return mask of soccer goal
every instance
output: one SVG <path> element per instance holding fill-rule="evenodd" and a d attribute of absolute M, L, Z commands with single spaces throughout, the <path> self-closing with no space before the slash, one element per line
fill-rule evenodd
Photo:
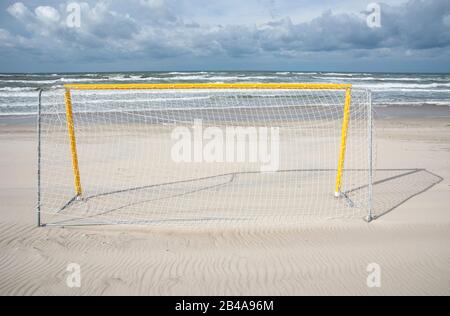
<path fill-rule="evenodd" d="M 37 219 L 39 225 L 128 224 L 230 224 L 266 222 L 287 223 L 319 218 L 362 217 L 372 221 L 372 183 L 374 166 L 372 138 L 372 109 L 370 92 L 344 84 L 274 84 L 266 83 L 198 84 L 71 84 L 55 90 L 40 91 L 38 113 L 38 196 Z"/>

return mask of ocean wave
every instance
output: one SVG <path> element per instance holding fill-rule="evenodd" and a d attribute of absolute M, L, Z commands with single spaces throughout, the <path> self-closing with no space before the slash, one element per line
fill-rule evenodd
<path fill-rule="evenodd" d="M 228 72 L 220 71 L 212 72 L 175 71 L 171 72 L 146 72 L 58 74 L 0 74 L 0 115 L 10 115 L 20 111 L 19 115 L 29 115 L 33 113 L 37 99 L 37 87 L 44 86 L 46 90 L 43 96 L 45 102 L 64 106 L 63 84 L 74 83 L 151 83 L 200 82 L 215 83 L 248 82 L 335 82 L 353 83 L 354 88 L 372 89 L 374 106 L 387 106 L 391 105 L 406 106 L 427 106 L 431 105 L 450 106 L 450 74 L 395 74 L 361 73 L 317 72 L 285 71 L 271 72 Z M 164 91 L 164 96 L 158 91 L 147 91 L 143 92 L 135 91 L 106 91 L 77 91 L 77 99 L 87 103 L 92 103 L 91 108 L 102 107 L 101 102 L 118 104 L 114 98 L 123 99 L 124 108 L 134 107 L 133 102 L 137 105 L 148 102 L 148 94 L 152 94 L 150 98 L 157 102 L 166 102 L 172 106 L 180 102 L 180 106 L 201 106 L 206 95 L 201 92 L 185 90 L 181 91 Z M 249 89 L 247 98 L 251 98 L 252 93 Z M 153 103 L 155 107 L 159 104 Z"/>
<path fill-rule="evenodd" d="M 371 75 L 373 74 L 367 73 L 345 73 L 327 72 L 321 72 L 318 74 L 325 76 L 343 76 L 347 77 L 364 76 Z"/>
<path fill-rule="evenodd" d="M 59 82 L 66 84 L 69 83 L 91 83 L 100 82 L 115 81 L 120 79 L 118 78 L 113 78 L 115 79 L 109 78 L 62 78 L 58 80 L 60 81 Z"/>
<path fill-rule="evenodd" d="M 38 93 L 37 91 L 31 92 L 22 92 L 6 93 L 0 92 L 0 107 L 3 102 L 1 101 L 7 101 L 1 99 L 8 99 L 8 101 L 9 103 L 11 99 L 17 99 L 19 100 L 27 98 L 29 99 L 32 98 L 36 98 L 38 97 Z"/>
<path fill-rule="evenodd" d="M 37 113 L 37 111 L 29 111 L 27 112 L 16 112 L 4 113 L 0 112 L 0 117 L 11 116 L 35 116 Z"/>
<path fill-rule="evenodd" d="M 163 74 L 172 75 L 185 75 L 202 74 L 211 74 L 215 72 L 209 72 L 201 71 L 199 72 L 171 72 L 165 73 Z"/>
<path fill-rule="evenodd" d="M 6 91 L 9 92 L 19 92 L 32 91 L 36 91 L 38 90 L 34 87 L 2 87 L 1 89 L 0 87 L 0 92 Z"/>
<path fill-rule="evenodd" d="M 356 87 L 367 88 L 380 91 L 380 89 L 388 90 L 415 89 L 426 90 L 435 88 L 448 89 L 450 88 L 450 83 L 442 83 L 420 84 L 413 84 L 407 83 L 401 84 L 393 83 L 391 84 L 387 83 L 384 83 L 380 84 L 355 84 L 352 86 Z"/>
<path fill-rule="evenodd" d="M 10 84 L 12 83 L 16 83 L 32 85 L 36 86 L 43 85 L 51 85 L 56 84 L 61 80 L 57 79 L 59 80 L 37 80 L 33 81 L 29 80 L 4 80 L 0 81 L 2 83 Z"/>
<path fill-rule="evenodd" d="M 324 78 L 319 76 L 315 76 L 314 79 L 318 79 L 335 80 L 341 81 L 341 80 L 349 82 L 354 81 L 379 81 L 386 82 L 384 81 L 403 82 L 421 82 L 425 81 L 432 82 L 448 82 L 450 79 L 434 78 L 429 78 L 425 77 L 419 78 L 406 78 L 400 77 L 402 78 L 387 77 L 381 78 L 383 77 L 373 77 L 371 76 L 354 78 L 342 77 L 330 77 Z"/>
<path fill-rule="evenodd" d="M 321 73 L 317 72 L 292 72 L 292 74 L 297 75 L 318 75 Z"/>
<path fill-rule="evenodd" d="M 280 77 L 274 76 L 217 76 L 197 75 L 193 75 L 189 76 L 177 76 L 169 78 L 158 78 L 158 80 L 170 80 L 195 81 L 221 82 L 240 81 L 259 80 L 264 81 L 277 79 Z"/>
<path fill-rule="evenodd" d="M 379 102 L 374 102 L 374 106 L 385 106 L 383 107 L 392 106 L 400 106 L 404 107 L 413 106 L 417 107 L 420 106 L 445 106 L 450 107 L 450 102 L 446 101 L 440 101 L 437 100 L 433 101 L 393 101 L 391 102 L 387 101 Z"/>
<path fill-rule="evenodd" d="M 50 80 L 0 80 L 0 84 L 27 84 L 31 86 L 48 85 L 52 85 L 72 83 L 85 83 L 108 82 L 125 82 L 142 81 L 146 81 L 161 80 L 161 78 L 154 78 L 148 77 L 144 78 L 140 76 L 109 76 L 111 77 L 98 78 L 92 77 L 86 78 L 80 77 L 82 78 L 77 78 L 63 77 L 58 79 Z"/>
<path fill-rule="evenodd" d="M 39 77 L 52 76 L 48 74 L 23 74 L 5 73 L 0 73 L 0 77 Z"/>

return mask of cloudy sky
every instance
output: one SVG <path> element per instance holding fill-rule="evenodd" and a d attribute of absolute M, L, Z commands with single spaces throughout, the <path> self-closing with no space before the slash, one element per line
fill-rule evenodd
<path fill-rule="evenodd" d="M 38 0 L 16 1 L 2 0 L 0 4 L 0 72 L 134 71 L 157 70 L 266 70 L 428 72 L 450 72 L 450 0 L 385 0 L 379 3 L 381 10 L 381 27 L 372 28 L 367 25 L 367 6 L 374 1 L 358 0 L 177 0 L 106 0 L 78 2 L 80 10 L 80 26 L 67 23 L 69 4 L 75 1 Z"/>

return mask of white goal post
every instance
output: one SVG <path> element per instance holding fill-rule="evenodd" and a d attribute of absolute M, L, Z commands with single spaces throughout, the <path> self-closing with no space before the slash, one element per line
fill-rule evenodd
<path fill-rule="evenodd" d="M 73 84 L 39 93 L 38 122 L 38 192 L 37 225 L 132 224 L 166 224 L 231 223 L 282 222 L 291 223 L 308 218 L 361 216 L 370 221 L 375 217 L 372 211 L 372 188 L 374 164 L 371 91 L 353 88 L 347 84 L 291 83 L 258 83 L 212 84 L 197 83 L 193 84 Z"/>

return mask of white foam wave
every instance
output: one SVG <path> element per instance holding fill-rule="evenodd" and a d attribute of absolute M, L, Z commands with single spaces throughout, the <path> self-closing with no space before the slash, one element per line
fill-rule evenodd
<path fill-rule="evenodd" d="M 58 82 L 59 80 L 59 79 L 57 80 L 1 80 L 2 83 L 13 83 L 30 84 L 34 85 L 45 84 L 54 84 Z"/>
<path fill-rule="evenodd" d="M 381 83 L 379 84 L 354 84 L 354 87 L 368 88 L 378 91 L 382 91 L 403 90 L 401 89 L 409 90 L 413 89 L 425 91 L 431 89 L 450 89 L 450 83 L 442 83 L 420 84 L 416 84 L 406 83 L 402 84 L 394 83 Z"/>
<path fill-rule="evenodd" d="M 33 116 L 37 114 L 37 112 L 12 112 L 10 113 L 0 113 L 0 117 L 11 116 Z"/>
<path fill-rule="evenodd" d="M 376 106 L 406 106 L 404 107 L 413 106 L 446 106 L 450 107 L 450 102 L 437 100 L 434 100 L 430 101 L 391 101 L 393 102 L 388 101 L 378 102 L 374 102 L 375 107 Z"/>
<path fill-rule="evenodd" d="M 375 77 L 371 76 L 363 77 L 355 77 L 351 78 L 347 77 L 326 77 L 326 78 L 318 76 L 315 76 L 314 79 L 316 79 L 337 80 L 338 81 L 343 80 L 351 82 L 352 81 L 391 81 L 398 82 L 421 82 L 425 81 L 438 82 L 443 82 L 445 83 L 450 81 L 450 79 L 425 77 L 417 78 L 395 77 Z"/>
<path fill-rule="evenodd" d="M 28 87 L 2 87 L 1 89 L 0 87 L 0 91 L 9 91 L 13 92 L 18 91 L 36 91 L 36 88 Z"/>
<path fill-rule="evenodd" d="M 171 75 L 187 75 L 200 74 L 205 75 L 203 74 L 208 74 L 208 72 L 201 71 L 199 72 L 170 72 L 166 74 Z M 215 72 L 210 72 L 210 74 L 214 73 Z"/>
<path fill-rule="evenodd" d="M 373 74 L 365 73 L 344 73 L 328 72 L 330 73 L 325 72 L 323 73 L 319 73 L 320 75 L 325 76 L 343 76 L 348 77 L 365 76 L 371 75 Z"/>

